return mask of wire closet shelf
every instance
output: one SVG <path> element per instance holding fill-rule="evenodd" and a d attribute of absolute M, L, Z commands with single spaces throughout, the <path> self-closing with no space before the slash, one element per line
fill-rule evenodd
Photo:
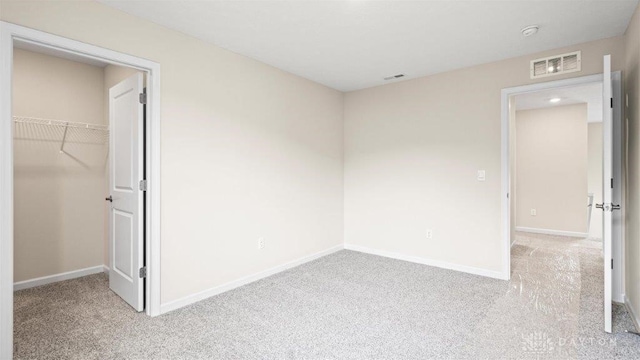
<path fill-rule="evenodd" d="M 64 152 L 65 143 L 105 145 L 109 142 L 109 127 L 105 125 L 59 120 L 19 116 L 14 116 L 14 139 L 21 140 L 51 141 L 60 142 L 60 153 Z"/>

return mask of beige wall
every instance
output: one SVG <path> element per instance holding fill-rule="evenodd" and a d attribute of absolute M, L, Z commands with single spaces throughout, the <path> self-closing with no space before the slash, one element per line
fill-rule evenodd
<path fill-rule="evenodd" d="M 601 73 L 604 54 L 613 54 L 613 70 L 622 70 L 624 61 L 624 38 L 616 37 L 454 71 L 353 92 L 345 94 L 345 242 L 363 246 L 488 270 L 499 271 L 503 262 L 501 226 L 501 139 L 500 90 L 507 87 Z M 529 79 L 529 59 L 582 50 L 582 72 L 537 80 Z M 486 170 L 486 182 L 476 181 L 476 170 Z M 433 229 L 433 239 L 427 240 L 424 233 L 427 228 Z"/>
<path fill-rule="evenodd" d="M 69 130 L 64 154 L 59 153 L 63 129 L 40 125 L 28 125 L 17 124 L 14 152 L 14 232 L 14 282 L 22 281 L 103 264 L 104 192 L 107 145 L 85 131 Z M 103 72 L 102 68 L 17 49 L 14 53 L 13 97 L 14 115 L 88 123 L 103 124 Z"/>
<path fill-rule="evenodd" d="M 162 198 L 161 219 L 162 245 L 161 300 L 163 304 L 341 244 L 343 233 L 343 205 L 342 124 L 343 94 L 312 82 L 92 1 L 4 1 L 0 2 L 0 19 L 10 22 L 152 60 L 161 65 L 161 132 Z M 257 239 L 263 236 L 267 243 L 263 250 L 257 250 Z"/>
<path fill-rule="evenodd" d="M 516 138 L 517 216 L 516 227 L 526 228 L 583 233 L 587 233 L 588 156 L 587 104 L 580 104 L 516 111 Z M 536 209 L 536 216 L 531 215 L 531 209 Z"/>
<path fill-rule="evenodd" d="M 602 186 L 603 178 L 603 144 L 602 123 L 588 123 L 588 192 L 593 194 L 594 196 L 590 221 L 589 234 L 589 238 L 598 239 L 603 239 L 603 220 L 602 211 L 595 208 L 595 203 L 603 203 L 602 198 L 603 190 Z"/>
<path fill-rule="evenodd" d="M 626 190 L 626 198 L 624 211 L 625 221 L 625 294 L 636 314 L 640 314 L 640 200 L 640 90 L 638 86 L 640 79 L 639 65 L 640 57 L 640 13 L 637 8 L 625 35 L 625 44 L 626 52 L 624 78 L 625 93 L 628 98 L 628 106 L 625 110 L 626 124 Z"/>

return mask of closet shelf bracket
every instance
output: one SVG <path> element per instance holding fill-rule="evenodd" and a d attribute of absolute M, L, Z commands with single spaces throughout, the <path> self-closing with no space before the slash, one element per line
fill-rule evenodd
<path fill-rule="evenodd" d="M 62 141 L 61 143 L 59 152 L 62 154 L 65 153 L 64 150 L 64 146 L 66 139 L 68 128 L 69 123 L 67 122 L 65 125 Z"/>

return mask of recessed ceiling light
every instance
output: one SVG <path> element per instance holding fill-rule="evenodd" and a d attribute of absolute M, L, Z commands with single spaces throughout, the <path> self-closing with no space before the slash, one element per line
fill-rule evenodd
<path fill-rule="evenodd" d="M 551 98 L 549 101 L 549 102 L 554 103 L 560 102 L 561 100 L 561 98 L 557 98 L 557 97 L 555 98 Z"/>
<path fill-rule="evenodd" d="M 523 36 L 527 37 L 535 34 L 538 32 L 539 28 L 537 25 L 532 25 L 524 28 L 521 31 L 523 35 Z"/>

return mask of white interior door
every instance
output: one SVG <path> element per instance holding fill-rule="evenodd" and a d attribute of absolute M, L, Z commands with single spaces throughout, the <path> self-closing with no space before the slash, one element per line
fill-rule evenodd
<path fill-rule="evenodd" d="M 612 203 L 613 196 L 612 192 L 613 178 L 613 103 L 611 69 L 611 56 L 607 54 L 604 58 L 603 97 L 603 204 L 596 205 L 603 210 L 603 246 L 604 268 L 604 330 L 609 333 L 612 331 L 612 272 L 613 267 L 612 248 L 612 240 L 613 236 L 612 227 L 612 211 L 619 206 Z"/>
<path fill-rule="evenodd" d="M 144 281 L 141 269 L 144 265 L 143 208 L 143 192 L 140 185 L 143 178 L 143 134 L 144 119 L 143 106 L 140 101 L 140 95 L 143 91 L 143 75 L 138 73 L 121 82 L 109 90 L 110 143 L 109 147 L 110 183 L 109 181 L 110 199 L 109 248 L 110 265 L 109 285 L 112 290 L 138 311 L 144 310 Z"/>

